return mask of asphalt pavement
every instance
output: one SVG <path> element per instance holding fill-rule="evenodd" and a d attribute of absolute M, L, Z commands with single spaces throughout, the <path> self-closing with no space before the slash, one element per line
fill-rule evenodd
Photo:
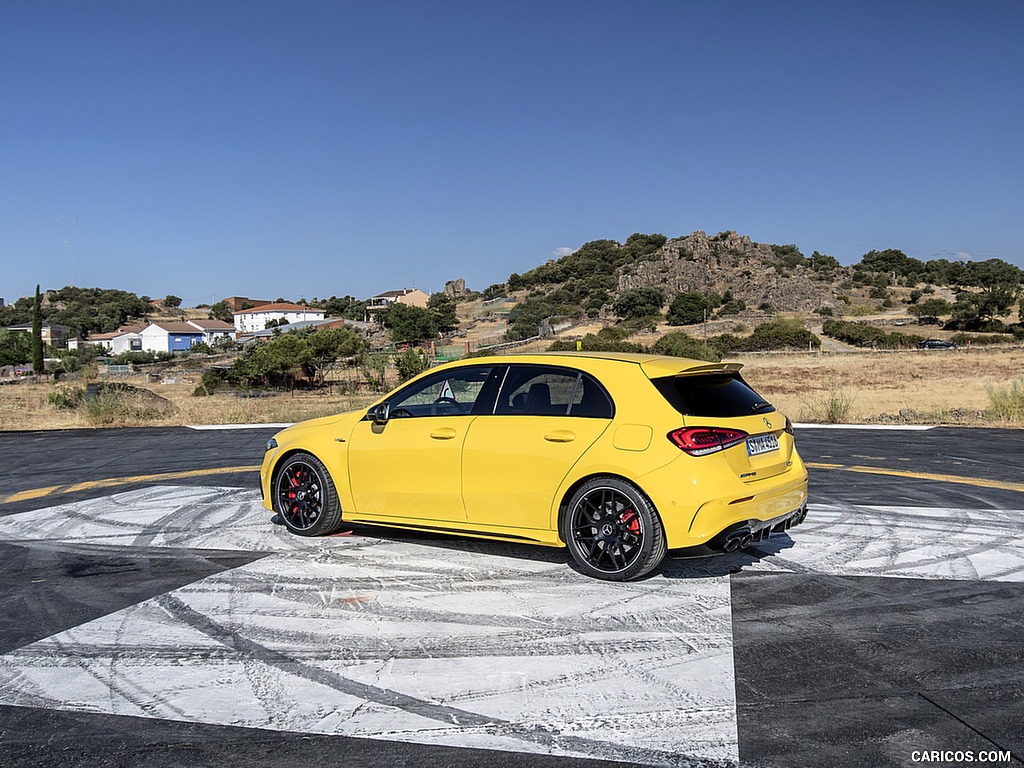
<path fill-rule="evenodd" d="M 1023 764 L 1024 727 L 1024 461 L 1019 430 L 934 428 L 928 430 L 798 429 L 798 446 L 811 472 L 811 513 L 806 524 L 738 555 L 668 562 L 654 577 L 628 586 L 595 582 L 571 570 L 563 551 L 463 539 L 366 530 L 320 541 L 287 536 L 259 506 L 255 471 L 272 428 L 202 431 L 178 428 L 0 433 L 0 505 L 0 764 L 7 766 L 221 765 L 516 766 L 676 765 L 813 766 Z"/>

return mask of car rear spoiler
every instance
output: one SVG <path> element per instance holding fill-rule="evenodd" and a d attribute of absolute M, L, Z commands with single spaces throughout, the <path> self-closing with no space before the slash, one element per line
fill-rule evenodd
<path fill-rule="evenodd" d="M 736 373 L 743 367 L 743 363 L 707 363 L 695 365 L 681 370 L 678 358 L 674 361 L 670 358 L 662 358 L 641 363 L 641 367 L 645 374 L 651 379 L 661 378 L 671 376 L 687 376 L 702 375 L 712 373 Z"/>

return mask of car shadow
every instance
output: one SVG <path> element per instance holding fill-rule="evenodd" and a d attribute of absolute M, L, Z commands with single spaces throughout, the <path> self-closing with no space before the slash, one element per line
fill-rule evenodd
<path fill-rule="evenodd" d="M 716 578 L 737 573 L 750 565 L 775 556 L 793 547 L 795 543 L 788 533 L 772 534 L 767 540 L 753 544 L 745 549 L 729 553 L 710 550 L 705 547 L 699 547 L 688 550 L 678 550 L 670 551 L 669 556 L 651 576 L 660 575 L 666 578 L 683 579 L 697 579 Z"/>
<path fill-rule="evenodd" d="M 404 530 L 366 525 L 346 527 L 354 535 L 413 543 L 417 545 L 442 550 L 476 553 L 519 560 L 563 565 L 580 575 L 585 576 L 568 554 L 567 549 L 467 537 L 450 534 Z M 778 533 L 741 551 L 726 553 L 703 547 L 670 551 L 660 567 L 637 581 L 645 581 L 659 576 L 672 579 L 699 579 L 718 578 L 739 572 L 752 564 L 774 556 L 794 546 L 794 542 L 787 533 Z"/>

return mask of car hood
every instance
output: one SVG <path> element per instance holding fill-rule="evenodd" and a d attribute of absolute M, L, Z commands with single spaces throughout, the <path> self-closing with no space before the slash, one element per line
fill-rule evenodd
<path fill-rule="evenodd" d="M 290 426 L 277 433 L 275 437 L 279 439 L 288 439 L 310 430 L 315 430 L 319 428 L 343 425 L 347 422 L 353 425 L 365 416 L 365 410 L 360 410 L 303 421 Z"/>

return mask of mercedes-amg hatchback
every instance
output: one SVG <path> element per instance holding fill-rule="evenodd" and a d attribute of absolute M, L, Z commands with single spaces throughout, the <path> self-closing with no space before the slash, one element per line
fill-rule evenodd
<path fill-rule="evenodd" d="M 602 353 L 549 353 L 468 359 L 432 369 L 407 382 L 367 410 L 312 420 L 285 429 L 269 441 L 261 471 L 263 502 L 294 533 L 307 536 L 327 535 L 345 524 L 368 524 L 565 547 L 583 572 L 604 580 L 633 580 L 656 569 L 669 550 L 702 546 L 732 552 L 802 522 L 806 513 L 807 473 L 794 445 L 791 423 L 745 383 L 735 363 L 710 363 L 653 355 Z"/>

